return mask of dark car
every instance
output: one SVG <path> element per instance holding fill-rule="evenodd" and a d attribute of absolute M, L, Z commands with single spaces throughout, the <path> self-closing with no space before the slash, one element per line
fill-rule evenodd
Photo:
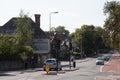
<path fill-rule="evenodd" d="M 107 61 L 110 59 L 110 56 L 103 56 L 104 60 Z"/>

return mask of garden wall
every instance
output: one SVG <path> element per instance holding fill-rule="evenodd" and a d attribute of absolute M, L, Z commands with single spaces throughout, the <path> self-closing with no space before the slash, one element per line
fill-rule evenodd
<path fill-rule="evenodd" d="M 13 70 L 17 70 L 25 68 L 24 67 L 24 63 L 23 63 L 20 61 L 0 61 L 0 71 L 4 71 Z"/>

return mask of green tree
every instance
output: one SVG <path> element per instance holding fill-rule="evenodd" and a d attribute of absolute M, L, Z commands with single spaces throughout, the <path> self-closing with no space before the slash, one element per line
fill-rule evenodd
<path fill-rule="evenodd" d="M 74 30 L 76 31 L 70 34 L 70 35 L 72 38 L 72 42 L 77 44 L 77 45 L 80 49 L 80 46 L 81 42 L 80 44 L 81 38 L 81 32 L 82 34 L 81 29 L 76 28 L 78 29 Z"/>
<path fill-rule="evenodd" d="M 104 8 L 104 14 L 108 16 L 107 17 L 105 21 L 104 28 L 104 40 L 108 46 L 110 46 L 112 48 L 116 49 L 120 51 L 120 2 L 116 1 L 113 1 L 105 3 Z"/>
<path fill-rule="evenodd" d="M 62 34 L 66 36 L 70 35 L 69 34 L 69 31 L 64 28 L 66 27 L 62 26 L 57 26 L 59 27 L 54 28 L 56 27 L 52 27 L 51 30 L 52 35 L 54 35 L 54 33 Z"/>
<path fill-rule="evenodd" d="M 20 14 L 20 18 L 18 18 L 16 22 L 17 28 L 16 32 L 17 32 L 16 36 L 18 40 L 19 45 L 23 45 L 22 46 L 26 45 L 26 42 L 27 44 L 30 40 L 31 42 L 32 36 L 33 31 L 31 25 L 31 20 L 28 16 L 23 13 L 23 11 L 21 11 Z"/>
<path fill-rule="evenodd" d="M 17 27 L 16 32 L 17 34 L 16 35 L 18 48 L 17 46 L 18 50 L 18 52 L 21 57 L 21 59 L 25 61 L 26 60 L 33 55 L 32 49 L 30 45 L 31 39 L 32 41 L 32 36 L 33 32 L 31 24 L 31 20 L 26 13 L 25 15 L 23 11 L 21 11 L 20 14 L 20 18 L 17 19 L 16 23 Z M 28 47 L 29 45 L 29 49 Z"/>
<path fill-rule="evenodd" d="M 95 47 L 97 52 L 103 50 L 101 51 L 107 50 L 110 48 L 105 45 L 103 34 L 104 30 L 104 29 L 100 27 L 96 27 L 95 29 L 96 35 L 95 33 L 96 37 L 95 42 Z"/>
<path fill-rule="evenodd" d="M 30 42 L 32 38 L 32 35 L 33 31 L 31 27 L 31 22 L 29 16 L 28 18 L 26 14 L 25 16 L 21 10 L 20 17 L 21 18 L 17 18 L 16 25 L 17 26 L 16 33 L 14 36 L 12 35 L 7 34 L 9 35 L 0 35 L 0 60 L 21 60 L 21 59 L 25 61 L 26 60 L 30 58 L 33 54 L 33 50 L 30 45 Z"/>
<path fill-rule="evenodd" d="M 76 43 L 80 50 L 82 50 L 82 52 L 84 52 L 87 56 L 91 56 L 95 54 L 93 53 L 96 52 L 100 49 L 103 48 L 104 44 L 102 38 L 102 33 L 103 29 L 99 27 L 96 27 L 92 25 L 83 25 L 83 27 L 82 25 L 80 29 L 75 29 L 77 30 L 73 33 L 71 35 L 73 39 L 71 40 L 75 43 Z"/>
<path fill-rule="evenodd" d="M 87 56 L 91 56 L 95 51 L 95 40 L 96 38 L 94 29 L 96 28 L 92 25 L 83 25 L 81 28 L 83 32 L 82 32 L 81 36 L 82 34 L 81 39 L 82 37 L 82 45 L 81 43 L 83 50 Z"/>
<path fill-rule="evenodd" d="M 17 48 L 16 41 L 17 41 L 15 37 L 8 35 L 3 35 L 5 36 L 1 35 L 0 36 L 0 60 L 16 60 L 20 59 L 19 54 L 17 52 Z"/>
<path fill-rule="evenodd" d="M 32 41 L 32 36 L 33 32 L 31 24 L 31 20 L 27 15 L 26 13 L 26 16 L 22 10 L 20 13 L 20 18 L 17 19 L 16 23 L 17 27 L 16 32 L 17 33 L 16 36 L 18 43 L 18 52 L 23 60 L 25 61 L 26 60 L 33 54 L 33 51 L 30 45 L 31 39 Z M 29 45 L 29 49 L 28 47 Z"/>

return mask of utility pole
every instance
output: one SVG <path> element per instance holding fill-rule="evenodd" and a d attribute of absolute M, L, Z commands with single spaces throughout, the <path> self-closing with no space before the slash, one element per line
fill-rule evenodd
<path fill-rule="evenodd" d="M 83 54 L 82 53 L 82 32 L 81 35 L 81 59 Z"/>
<path fill-rule="evenodd" d="M 51 35 L 51 15 L 53 14 L 57 14 L 59 12 L 50 12 L 49 15 L 49 27 L 50 37 Z"/>

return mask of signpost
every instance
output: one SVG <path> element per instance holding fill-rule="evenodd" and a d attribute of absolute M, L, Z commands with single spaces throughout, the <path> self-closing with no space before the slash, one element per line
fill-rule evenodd
<path fill-rule="evenodd" d="M 50 70 L 50 65 L 48 65 L 45 70 L 47 73 L 47 75 Z"/>
<path fill-rule="evenodd" d="M 33 42 L 33 52 L 38 54 L 45 53 L 49 53 L 50 51 L 50 43 L 49 39 L 34 39 Z"/>

